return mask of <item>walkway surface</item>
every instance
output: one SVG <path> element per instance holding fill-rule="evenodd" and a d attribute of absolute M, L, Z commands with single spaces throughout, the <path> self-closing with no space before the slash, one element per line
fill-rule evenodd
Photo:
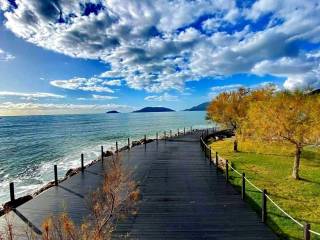
<path fill-rule="evenodd" d="M 239 194 L 230 185 L 226 184 L 223 175 L 219 172 L 205 159 L 200 147 L 199 134 L 195 133 L 177 137 L 167 141 L 152 142 L 148 144 L 135 147 L 129 151 L 121 152 L 121 156 L 125 162 L 132 170 L 135 181 L 139 183 L 142 199 L 138 205 L 138 214 L 119 223 L 113 237 L 117 239 L 127 235 L 127 239 L 247 239 L 276 239 L 275 235 L 262 223 L 254 211 L 245 203 L 241 199 Z M 36 231 L 40 232 L 41 224 L 46 217 L 68 211 L 70 217 L 79 224 L 87 215 L 88 211 L 85 197 L 101 183 L 104 166 L 100 161 L 81 173 L 46 191 L 16 209 L 11 215 L 15 215 L 14 220 L 20 227 L 31 226 Z"/>

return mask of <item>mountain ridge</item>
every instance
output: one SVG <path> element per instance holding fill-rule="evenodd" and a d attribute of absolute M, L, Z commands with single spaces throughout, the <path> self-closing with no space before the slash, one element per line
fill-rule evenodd
<path fill-rule="evenodd" d="M 188 109 L 183 110 L 185 111 L 206 111 L 208 106 L 209 106 L 210 102 L 205 102 L 203 103 L 202 103 L 198 105 L 192 107 Z"/>

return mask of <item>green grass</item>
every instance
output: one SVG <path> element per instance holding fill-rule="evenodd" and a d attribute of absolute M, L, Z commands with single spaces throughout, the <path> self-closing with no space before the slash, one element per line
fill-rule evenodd
<path fill-rule="evenodd" d="M 320 149 L 315 147 L 306 147 L 303 152 L 301 161 L 300 174 L 301 180 L 296 180 L 292 179 L 291 174 L 294 156 L 294 149 L 291 145 L 277 143 L 267 144 L 259 142 L 239 142 L 239 153 L 233 152 L 233 138 L 215 142 L 210 144 L 214 150 L 213 155 L 217 151 L 221 157 L 229 160 L 234 168 L 241 172 L 245 172 L 247 178 L 261 189 L 266 189 L 271 198 L 282 208 L 300 222 L 307 222 L 311 224 L 311 229 L 320 232 Z M 279 235 L 281 239 L 303 239 L 303 229 L 294 223 L 276 208 L 268 200 L 268 215 L 267 224 Z M 247 183 L 246 185 L 247 201 L 256 211 L 260 213 L 261 201 L 261 193 L 257 191 Z M 235 172 L 229 172 L 230 182 L 240 191 L 241 179 Z M 320 239 L 313 234 L 311 239 Z"/>

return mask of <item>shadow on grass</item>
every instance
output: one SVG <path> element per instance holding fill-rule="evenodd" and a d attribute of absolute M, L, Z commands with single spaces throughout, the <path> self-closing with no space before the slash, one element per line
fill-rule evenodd
<path fill-rule="evenodd" d="M 320 181 L 315 181 L 308 179 L 304 178 L 300 178 L 300 181 L 302 181 L 315 184 L 320 185 Z"/>
<path fill-rule="evenodd" d="M 307 159 L 311 161 L 318 162 L 316 163 L 320 164 L 320 153 L 306 149 L 304 151 L 303 149 L 302 156 L 302 157 Z"/>
<path fill-rule="evenodd" d="M 266 153 L 251 151 L 242 151 L 240 150 L 236 153 L 249 154 L 262 155 L 267 156 L 271 156 L 286 157 L 294 157 L 294 156 L 293 152 L 292 154 L 282 154 L 270 153 Z"/>

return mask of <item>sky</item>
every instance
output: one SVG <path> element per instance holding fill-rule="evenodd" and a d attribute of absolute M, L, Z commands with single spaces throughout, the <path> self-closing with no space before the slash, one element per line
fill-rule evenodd
<path fill-rule="evenodd" d="M 178 110 L 185 109 L 209 100 L 221 92 L 234 90 L 240 87 L 256 88 L 271 83 L 282 89 L 320 88 L 320 0 L 246 0 L 57 0 L 0 0 L 0 115 L 58 114 L 73 113 L 94 113 L 112 110 L 127 112 L 147 106 L 163 106 Z"/>

